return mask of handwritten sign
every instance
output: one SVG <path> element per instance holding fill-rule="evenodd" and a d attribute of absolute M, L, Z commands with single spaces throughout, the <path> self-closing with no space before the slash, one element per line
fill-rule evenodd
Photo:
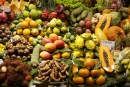
<path fill-rule="evenodd" d="M 103 40 L 101 40 L 101 44 L 100 45 L 104 46 L 108 46 L 110 50 L 114 50 L 115 46 L 115 41 Z"/>

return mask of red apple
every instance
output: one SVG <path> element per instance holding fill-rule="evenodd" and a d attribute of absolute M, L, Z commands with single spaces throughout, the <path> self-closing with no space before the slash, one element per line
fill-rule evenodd
<path fill-rule="evenodd" d="M 47 38 L 43 38 L 42 40 L 42 44 L 45 45 L 47 43 L 52 43 L 51 39 Z"/>
<path fill-rule="evenodd" d="M 59 38 L 57 34 L 52 33 L 52 34 L 49 35 L 49 39 L 53 42 L 56 40 L 60 39 Z"/>
<path fill-rule="evenodd" d="M 42 51 L 40 54 L 40 57 L 45 60 L 47 60 L 51 59 L 51 54 L 50 53 L 46 51 Z"/>
<path fill-rule="evenodd" d="M 86 29 L 87 28 L 89 29 L 92 28 L 92 22 L 89 20 L 85 22 Z"/>
<path fill-rule="evenodd" d="M 53 43 L 46 43 L 45 46 L 45 50 L 48 52 L 54 52 L 56 49 L 56 45 Z"/>
<path fill-rule="evenodd" d="M 56 44 L 56 48 L 64 48 L 65 46 L 65 42 L 62 40 L 56 40 L 57 41 L 54 41 L 55 46 Z"/>

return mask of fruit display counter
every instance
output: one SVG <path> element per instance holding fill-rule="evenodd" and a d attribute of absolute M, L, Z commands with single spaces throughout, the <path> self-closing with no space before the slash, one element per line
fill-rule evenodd
<path fill-rule="evenodd" d="M 95 87 L 122 87 L 127 86 L 130 80 L 130 7 L 126 3 L 126 1 L 116 0 L 54 0 L 0 0 L 0 87 L 17 87 L 55 87 Z"/>

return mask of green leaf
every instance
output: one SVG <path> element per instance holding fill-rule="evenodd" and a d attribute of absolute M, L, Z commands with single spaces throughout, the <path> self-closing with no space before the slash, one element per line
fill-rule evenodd
<path fill-rule="evenodd" d="M 30 72 L 31 75 L 33 75 L 37 72 L 37 68 L 32 68 Z"/>
<path fill-rule="evenodd" d="M 1 86 L 3 87 L 7 87 L 8 85 L 4 83 L 2 83 Z"/>
<path fill-rule="evenodd" d="M 79 67 L 84 67 L 84 62 L 80 60 L 76 59 L 72 59 L 75 64 Z"/>
<path fill-rule="evenodd" d="M 71 49 L 67 48 L 62 48 L 64 49 L 58 49 L 54 52 L 52 53 L 54 54 L 60 52 L 68 52 L 69 51 L 70 53 Z"/>
<path fill-rule="evenodd" d="M 37 80 L 33 80 L 33 83 L 36 84 L 42 84 L 42 82 Z"/>
<path fill-rule="evenodd" d="M 99 69 L 103 66 L 102 65 L 99 59 L 94 59 L 96 63 L 94 67 L 94 69 Z"/>

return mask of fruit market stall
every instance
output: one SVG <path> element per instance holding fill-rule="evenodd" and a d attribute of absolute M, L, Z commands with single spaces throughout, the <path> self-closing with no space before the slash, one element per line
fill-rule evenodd
<path fill-rule="evenodd" d="M 130 8 L 125 2 L 127 1 L 115 0 L 0 0 L 0 86 L 5 87 L 17 87 L 15 86 L 24 87 L 47 87 L 51 86 L 62 87 L 64 86 L 67 87 L 123 87 L 130 82 L 130 19 Z"/>

